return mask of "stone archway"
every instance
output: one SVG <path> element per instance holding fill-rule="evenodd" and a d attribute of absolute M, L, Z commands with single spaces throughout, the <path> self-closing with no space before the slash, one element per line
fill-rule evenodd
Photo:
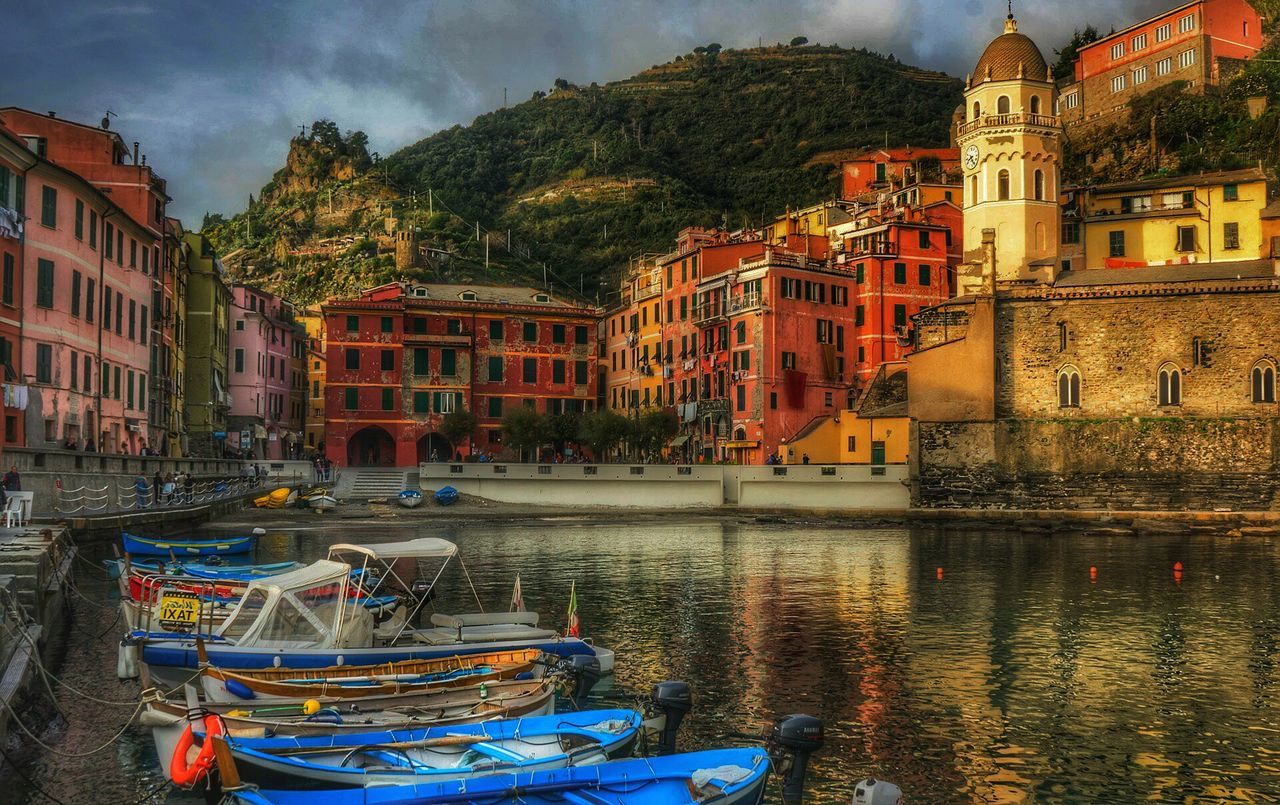
<path fill-rule="evenodd" d="M 433 452 L 435 455 L 434 461 L 452 461 L 454 453 L 450 442 L 440 434 L 435 432 L 422 436 L 417 443 L 417 462 L 424 463 L 432 461 Z"/>
<path fill-rule="evenodd" d="M 395 444 L 389 433 L 383 428 L 376 426 L 368 426 L 354 434 L 348 440 L 348 466 L 354 467 L 367 466 L 395 466 Z"/>

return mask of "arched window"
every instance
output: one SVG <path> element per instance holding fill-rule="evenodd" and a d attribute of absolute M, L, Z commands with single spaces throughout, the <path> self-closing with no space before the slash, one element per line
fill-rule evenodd
<path fill-rule="evenodd" d="M 1160 406 L 1181 406 L 1182 381 L 1180 368 L 1173 364 L 1168 363 L 1161 366 L 1158 372 L 1158 398 Z"/>
<path fill-rule="evenodd" d="M 1041 110 L 1041 103 L 1039 95 L 1032 95 L 1030 101 L 1030 113 L 1034 115 L 1040 114 Z"/>
<path fill-rule="evenodd" d="M 1079 371 L 1073 366 L 1068 365 L 1059 370 L 1057 380 L 1058 402 L 1060 408 L 1078 408 L 1080 404 L 1080 395 L 1081 381 Z"/>
<path fill-rule="evenodd" d="M 968 203 L 971 206 L 979 202 L 978 193 L 978 177 L 976 174 L 970 177 L 970 183 Z"/>
<path fill-rule="evenodd" d="M 979 119 L 981 113 L 981 109 L 979 101 L 974 101 L 972 109 L 972 119 L 975 120 Z"/>
<path fill-rule="evenodd" d="M 1010 113 L 1010 100 L 1008 96 L 1001 95 L 997 101 L 997 114 L 1003 115 Z"/>
<path fill-rule="evenodd" d="M 1251 374 L 1251 397 L 1253 404 L 1276 403 L 1276 366 L 1270 361 L 1264 360 L 1258 362 L 1253 368 Z"/>
<path fill-rule="evenodd" d="M 1044 200 L 1045 196 L 1045 179 L 1043 170 L 1037 169 L 1034 173 L 1034 198 L 1037 200 Z"/>
<path fill-rule="evenodd" d="M 998 200 L 1009 200 L 1010 196 L 1010 175 L 1008 170 L 1001 170 L 998 174 Z"/>

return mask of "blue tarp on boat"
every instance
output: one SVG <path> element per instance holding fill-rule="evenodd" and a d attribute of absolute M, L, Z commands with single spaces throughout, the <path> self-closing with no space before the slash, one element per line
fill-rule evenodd
<path fill-rule="evenodd" d="M 434 493 L 434 498 L 439 505 L 445 506 L 450 505 L 456 502 L 459 496 L 459 492 L 452 486 L 445 486 Z"/>

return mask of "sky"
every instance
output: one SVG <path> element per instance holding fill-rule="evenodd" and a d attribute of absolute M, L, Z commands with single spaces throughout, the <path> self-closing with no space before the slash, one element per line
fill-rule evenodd
<path fill-rule="evenodd" d="M 15 105 L 95 125 L 109 109 L 113 127 L 130 143 L 137 139 L 150 164 L 168 181 L 172 213 L 194 228 L 206 211 L 236 213 L 283 163 L 290 137 L 317 118 L 368 133 L 372 150 L 387 155 L 440 129 L 467 122 L 502 105 L 504 87 L 512 105 L 550 87 L 558 76 L 579 84 L 620 79 L 714 41 L 730 49 L 806 37 L 812 42 L 890 52 L 903 62 L 963 76 L 1000 29 L 1007 9 L 1003 0 L 764 0 L 734 3 L 711 0 L 369 0 L 365 2 L 242 0 L 97 0 L 6 0 L 4 49 L 8 80 L 0 84 L 0 107 Z M 1175 4 L 1175 0 L 1026 0 L 1013 4 L 1022 31 L 1037 41 L 1048 60 L 1074 30 L 1090 23 L 1104 31 L 1122 27 Z"/>

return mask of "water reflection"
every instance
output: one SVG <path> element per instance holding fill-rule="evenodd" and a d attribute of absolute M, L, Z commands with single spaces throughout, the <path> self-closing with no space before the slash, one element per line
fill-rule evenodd
<path fill-rule="evenodd" d="M 551 627 L 563 627 L 570 583 L 576 580 L 584 632 L 619 651 L 615 686 L 640 693 L 664 678 L 689 680 L 697 698 L 683 745 L 702 747 L 790 712 L 811 712 L 828 724 L 828 746 L 815 764 L 812 802 L 848 802 L 850 783 L 871 774 L 900 783 L 914 802 L 1156 801 L 1267 801 L 1280 787 L 1280 719 L 1274 701 L 1280 618 L 1275 541 L 1205 536 L 1102 538 L 844 529 L 674 520 L 665 523 L 494 525 L 378 529 L 377 540 L 439 535 L 457 542 L 483 602 L 504 607 L 518 571 L 527 601 Z M 76 791 L 74 762 L 46 757 L 33 763 L 37 781 L 84 801 L 111 789 L 111 801 L 133 800 L 156 782 L 145 735 L 135 730 L 118 750 L 119 783 L 97 781 Z M 262 541 L 262 561 L 321 557 L 328 542 L 375 537 L 334 531 L 269 533 Z M 68 660 L 69 681 L 90 685 L 114 671 L 114 653 L 92 646 Z M 93 746 L 112 732 L 71 701 L 72 726 L 59 733 Z M 475 607 L 462 573 L 447 574 L 436 605 L 442 611 Z M 74 637 L 109 626 L 111 614 L 80 603 Z M 1180 584 L 1170 574 L 1174 561 L 1185 563 Z"/>

